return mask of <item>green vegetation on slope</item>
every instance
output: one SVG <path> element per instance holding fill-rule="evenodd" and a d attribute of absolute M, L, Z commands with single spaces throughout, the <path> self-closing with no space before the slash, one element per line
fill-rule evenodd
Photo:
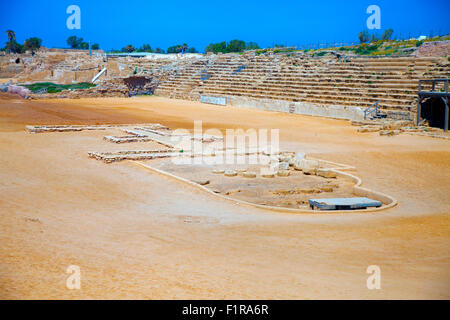
<path fill-rule="evenodd" d="M 393 56 L 409 55 L 411 51 L 409 51 L 421 46 L 423 43 L 430 42 L 450 40 L 450 36 L 448 35 L 446 36 L 429 38 L 419 41 L 414 39 L 410 40 L 379 40 L 375 42 L 369 43 L 363 43 L 359 45 L 354 46 L 350 46 L 335 48 L 331 48 L 312 50 L 304 50 L 305 52 L 309 51 L 314 52 L 313 56 L 320 56 L 324 55 L 323 51 L 324 52 L 331 50 L 337 50 L 347 52 L 351 52 L 359 55 L 376 56 L 388 56 L 395 55 Z"/>
<path fill-rule="evenodd" d="M 85 82 L 81 83 L 73 84 L 61 85 L 63 84 L 57 84 L 49 82 L 45 82 L 41 83 L 27 84 L 21 85 L 29 89 L 34 93 L 39 92 L 41 92 L 46 89 L 46 92 L 51 93 L 55 93 L 60 92 L 63 90 L 68 90 L 87 89 L 93 87 L 95 87 L 95 84 Z"/>

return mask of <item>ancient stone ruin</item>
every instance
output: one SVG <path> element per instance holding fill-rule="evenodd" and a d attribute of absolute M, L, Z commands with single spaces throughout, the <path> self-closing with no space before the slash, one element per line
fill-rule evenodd
<path fill-rule="evenodd" d="M 319 55 L 301 51 L 284 52 L 264 51 L 247 51 L 242 54 L 194 54 L 129 56 L 107 55 L 99 51 L 90 56 L 85 51 L 63 50 L 42 50 L 34 55 L 0 55 L 1 76 L 12 76 L 16 84 L 44 81 L 52 81 L 60 83 L 94 82 L 97 87 L 81 90 L 67 90 L 52 94 L 41 93 L 28 95 L 32 98 L 64 98 L 119 96 L 126 97 L 143 94 L 154 94 L 168 97 L 276 111 L 359 120 L 364 118 L 364 109 L 378 102 L 382 113 L 395 120 L 414 120 L 417 104 L 417 87 L 419 79 L 450 78 L 450 64 L 448 54 L 450 43 L 446 42 L 425 44 L 408 56 L 361 56 L 341 51 L 328 50 Z"/>

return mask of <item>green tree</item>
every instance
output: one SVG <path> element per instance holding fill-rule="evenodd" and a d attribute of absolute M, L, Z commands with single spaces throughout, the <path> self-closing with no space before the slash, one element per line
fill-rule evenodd
<path fill-rule="evenodd" d="M 388 40 L 391 39 L 392 35 L 393 35 L 394 31 L 393 29 L 387 29 L 387 31 L 386 29 L 382 35 L 382 39 L 384 40 Z"/>
<path fill-rule="evenodd" d="M 227 52 L 241 52 L 245 50 L 246 49 L 246 45 L 244 41 L 242 40 L 234 39 L 229 42 L 227 46 Z"/>
<path fill-rule="evenodd" d="M 154 51 L 149 44 L 144 44 L 140 47 L 138 51 L 143 52 L 154 52 Z"/>
<path fill-rule="evenodd" d="M 89 48 L 89 43 L 87 42 L 82 42 L 80 45 L 79 49 L 81 49 L 88 50 Z"/>
<path fill-rule="evenodd" d="M 193 47 L 189 47 L 191 48 L 188 48 L 186 52 L 189 53 L 198 53 L 198 51 Z"/>
<path fill-rule="evenodd" d="M 365 43 L 369 41 L 369 33 L 365 30 L 363 31 L 361 31 L 358 36 L 360 43 Z"/>
<path fill-rule="evenodd" d="M 167 48 L 167 52 L 168 54 L 171 53 L 176 53 L 176 51 L 178 46 L 171 46 Z"/>
<path fill-rule="evenodd" d="M 135 49 L 131 44 L 127 45 L 126 47 L 122 48 L 122 52 L 126 52 L 130 53 L 136 50 Z"/>
<path fill-rule="evenodd" d="M 5 50 L 8 52 L 16 53 L 20 53 L 23 52 L 23 45 L 19 44 L 16 40 L 15 33 L 13 30 L 7 30 L 6 33 L 8 37 L 8 42 L 6 43 Z"/>
<path fill-rule="evenodd" d="M 67 40 L 67 44 L 73 49 L 80 49 L 83 43 L 83 38 L 80 38 L 76 36 L 69 36 Z"/>
<path fill-rule="evenodd" d="M 5 49 L 7 52 L 16 53 L 21 53 L 25 50 L 24 49 L 23 45 L 20 44 L 16 41 L 15 40 L 7 42 Z"/>
<path fill-rule="evenodd" d="M 167 48 L 167 53 L 169 54 L 173 53 L 177 53 L 181 52 L 182 48 L 182 45 L 177 44 L 179 45 L 174 45 Z"/>
<path fill-rule="evenodd" d="M 99 44 L 97 43 L 95 43 L 91 45 L 91 49 L 94 50 L 99 50 Z"/>
<path fill-rule="evenodd" d="M 246 44 L 246 50 L 253 50 L 258 49 L 260 48 L 256 42 L 249 42 L 247 43 Z"/>
<path fill-rule="evenodd" d="M 164 50 L 160 48 L 156 48 L 155 51 L 155 53 L 163 54 L 166 52 Z"/>
<path fill-rule="evenodd" d="M 26 50 L 30 50 L 33 52 L 34 52 L 40 48 L 42 43 L 42 39 L 35 37 L 31 37 L 24 42 L 24 49 Z"/>
<path fill-rule="evenodd" d="M 205 49 L 205 52 L 209 52 L 218 53 L 220 52 L 225 53 L 227 49 L 227 44 L 224 40 L 224 42 L 216 43 L 212 43 L 208 45 Z"/>
<path fill-rule="evenodd" d="M 208 45 L 205 49 L 205 52 L 211 52 L 216 53 L 223 52 L 221 53 L 241 52 L 245 50 L 248 50 L 259 49 L 258 43 L 252 42 L 245 43 L 245 41 L 237 39 L 233 39 L 235 40 L 232 40 L 227 43 L 226 41 L 217 43 L 212 43 Z"/>

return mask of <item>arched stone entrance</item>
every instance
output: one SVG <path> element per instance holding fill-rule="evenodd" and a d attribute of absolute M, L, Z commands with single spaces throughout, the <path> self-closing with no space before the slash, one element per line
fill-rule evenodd
<path fill-rule="evenodd" d="M 419 80 L 418 89 L 417 118 L 417 125 L 420 125 L 422 119 L 428 120 L 430 126 L 442 128 L 446 131 L 448 130 L 449 118 L 449 99 L 450 95 L 449 90 L 449 85 L 450 79 L 426 79 L 422 80 Z"/>
<path fill-rule="evenodd" d="M 445 111 L 446 105 L 444 99 L 446 98 L 438 97 L 431 97 L 429 98 L 425 98 L 422 103 L 421 112 L 421 118 L 427 120 L 430 126 L 439 128 L 444 129 L 445 127 Z M 447 120 L 447 129 L 448 127 L 448 118 Z"/>

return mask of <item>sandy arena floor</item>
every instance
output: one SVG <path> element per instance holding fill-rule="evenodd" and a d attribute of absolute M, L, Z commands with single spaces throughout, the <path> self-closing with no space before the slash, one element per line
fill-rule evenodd
<path fill-rule="evenodd" d="M 208 189 L 217 194 L 223 195 L 228 197 L 256 204 L 279 207 L 308 210 L 309 206 L 308 199 L 317 198 L 353 197 L 353 185 L 355 184 L 348 179 L 338 178 L 332 178 L 328 179 L 314 175 L 304 175 L 301 171 L 289 170 L 290 175 L 287 177 L 282 177 L 276 176 L 272 178 L 266 178 L 261 176 L 260 169 L 267 166 L 258 165 L 226 164 L 215 165 L 205 164 L 193 164 L 185 165 L 173 163 L 172 159 L 163 158 L 144 162 L 153 167 L 197 183 L 202 184 Z M 257 175 L 255 178 L 245 178 L 240 171 L 236 177 L 228 177 L 223 174 L 212 173 L 213 169 L 222 170 L 229 170 L 244 169 Z M 248 158 L 243 161 L 248 161 Z"/>
<path fill-rule="evenodd" d="M 357 298 L 370 299 L 450 298 L 450 141 L 403 134 L 391 137 L 370 133 L 358 133 L 347 121 L 343 121 L 216 106 L 156 97 L 124 99 L 114 98 L 35 101 L 27 101 L 1 95 L 0 104 L 0 298 L 52 299 L 97 298 L 180 299 L 184 298 L 277 299 Z M 102 131 L 30 134 L 24 131 L 25 124 L 79 124 L 158 123 L 174 128 L 193 128 L 193 120 L 203 120 L 203 128 L 255 128 L 280 129 L 281 149 L 301 151 L 318 158 L 355 166 L 364 186 L 392 195 L 399 201 L 399 205 L 386 211 L 362 214 L 286 214 L 236 205 L 164 176 L 147 171 L 130 162 L 106 163 L 88 158 L 89 151 L 129 150 L 131 144 L 116 145 L 102 140 Z M 81 269 L 81 290 L 66 289 L 66 267 L 77 264 Z M 381 269 L 381 290 L 368 290 L 366 285 L 368 265 L 378 265 Z M 143 149 L 148 143 L 136 143 L 132 148 Z"/>

